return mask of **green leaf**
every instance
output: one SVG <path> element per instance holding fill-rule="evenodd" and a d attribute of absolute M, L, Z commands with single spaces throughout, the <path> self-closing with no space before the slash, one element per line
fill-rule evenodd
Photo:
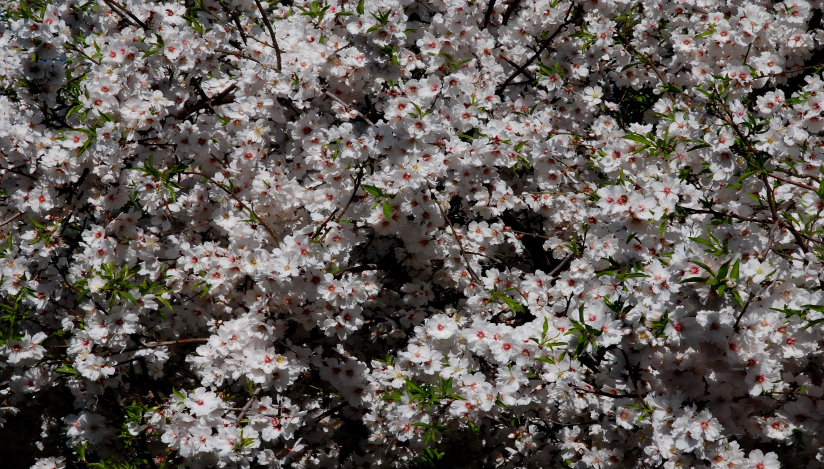
<path fill-rule="evenodd" d="M 652 146 L 652 144 L 647 138 L 638 134 L 631 133 L 624 136 L 621 138 Z"/>
<path fill-rule="evenodd" d="M 742 298 L 739 293 L 735 290 L 731 290 L 731 292 L 734 298 L 740 307 L 742 308 L 744 307 L 744 303 Z"/>
<path fill-rule="evenodd" d="M 672 92 L 680 94 L 684 93 L 682 89 L 675 85 L 669 83 L 662 87 L 665 92 Z"/>
<path fill-rule="evenodd" d="M 391 219 L 391 206 L 389 202 L 389 200 L 385 200 L 382 207 L 383 211 L 383 213 L 386 219 L 389 220 Z"/>
<path fill-rule="evenodd" d="M 375 186 L 371 185 L 361 184 L 361 186 L 365 191 L 374 196 L 378 197 L 382 197 L 385 195 L 383 191 L 379 188 Z"/>
<path fill-rule="evenodd" d="M 55 369 L 56 372 L 67 375 L 76 376 L 80 376 L 80 375 L 79 371 L 68 365 L 65 365 L 57 369 Z"/>
<path fill-rule="evenodd" d="M 175 312 L 174 311 L 171 305 L 168 300 L 165 299 L 160 296 L 156 296 L 155 298 L 168 308 L 171 312 Z"/>
<path fill-rule="evenodd" d="M 47 230 L 47 228 L 43 225 L 38 222 L 31 217 L 29 217 L 32 225 L 41 230 Z"/>
<path fill-rule="evenodd" d="M 707 271 L 714 277 L 716 276 L 715 272 L 705 264 L 698 261 L 690 261 L 693 263 L 701 267 L 705 270 Z"/>
<path fill-rule="evenodd" d="M 34 15 L 32 13 L 27 1 L 25 0 L 20 0 L 20 4 L 21 12 L 25 18 L 34 19 Z"/>
<path fill-rule="evenodd" d="M 715 244 L 708 240 L 700 237 L 690 237 L 689 239 L 693 241 L 708 247 L 710 248 L 710 252 L 712 252 L 716 250 Z"/>
<path fill-rule="evenodd" d="M 119 297 L 128 299 L 129 300 L 134 304 L 138 304 L 138 303 L 134 296 L 129 293 L 130 292 L 122 291 L 117 292 L 117 293 Z"/>
<path fill-rule="evenodd" d="M 803 327 L 803 330 L 813 327 L 819 324 L 824 323 L 824 319 L 820 319 L 818 320 L 812 321 L 807 324 Z"/>
<path fill-rule="evenodd" d="M 708 279 L 701 277 L 691 277 L 678 282 L 681 283 L 691 283 L 695 282 L 700 283 L 706 283 Z"/>
<path fill-rule="evenodd" d="M 622 66 L 621 72 L 625 71 L 628 69 L 641 64 L 641 62 L 633 62 L 629 64 L 623 67 Z"/>
<path fill-rule="evenodd" d="M 365 12 L 364 7 L 364 0 L 360 0 L 356 8 L 356 12 L 360 15 L 364 15 Z"/>
<path fill-rule="evenodd" d="M 84 442 L 79 445 L 73 447 L 73 448 L 77 454 L 80 461 L 86 461 L 86 450 L 87 442 Z"/>
<path fill-rule="evenodd" d="M 723 264 L 720 266 L 717 276 L 716 274 L 716 278 L 720 281 L 726 277 L 729 271 L 729 267 L 730 261 L 728 261 Z"/>
<path fill-rule="evenodd" d="M 519 312 L 524 313 L 526 312 L 525 308 L 517 301 L 509 297 L 503 296 L 498 296 L 510 309 L 515 315 Z"/>
<path fill-rule="evenodd" d="M 411 380 L 408 377 L 406 380 L 406 384 L 407 394 L 411 395 L 416 394 L 422 393 L 423 391 L 420 387 Z"/>

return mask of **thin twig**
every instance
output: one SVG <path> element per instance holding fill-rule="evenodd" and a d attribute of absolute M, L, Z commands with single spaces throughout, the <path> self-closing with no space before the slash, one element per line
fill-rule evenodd
<path fill-rule="evenodd" d="M 427 182 L 429 188 L 434 201 L 438 207 L 441 214 L 448 223 L 462 255 L 467 265 L 467 268 L 474 282 L 481 283 L 480 279 L 472 268 L 466 252 L 464 249 L 459 236 L 456 231 L 451 221 L 448 217 L 438 200 L 431 185 Z"/>
<path fill-rule="evenodd" d="M 514 62 L 505 55 L 502 54 L 500 57 L 511 65 L 516 69 L 520 69 L 520 66 L 516 63 Z M 530 81 L 534 81 L 534 77 L 530 71 L 525 69 L 523 69 L 521 73 L 523 73 Z M 511 83 L 508 85 L 513 85 L 516 83 Z M 526 82 L 517 82 L 520 83 L 528 83 Z"/>
<path fill-rule="evenodd" d="M 360 184 L 365 173 L 363 167 L 361 167 L 355 181 L 355 186 L 351 195 L 343 211 L 337 219 L 336 222 L 340 222 L 340 221 L 356 197 L 357 192 L 360 187 Z M 315 242 L 317 238 L 326 226 L 332 219 L 338 211 L 337 207 L 318 228 L 315 232 L 311 239 L 312 242 Z M 326 236 L 326 232 L 321 239 Z"/>
<path fill-rule="evenodd" d="M 639 58 L 647 65 L 652 68 L 659 80 L 665 87 L 670 88 L 670 83 L 665 79 L 663 74 L 658 69 L 651 57 L 637 50 L 625 36 L 618 31 L 617 34 L 622 41 L 625 48 L 632 54 Z M 671 91 L 667 91 L 673 99 L 675 101 Z"/>
<path fill-rule="evenodd" d="M 339 279 L 346 273 L 358 273 L 375 270 L 379 269 L 378 265 L 374 264 L 363 264 L 346 268 L 334 274 L 334 278 Z"/>
<path fill-rule="evenodd" d="M 779 216 L 773 195 L 773 190 L 768 181 L 766 174 L 762 174 L 761 179 L 765 186 L 765 191 L 772 216 L 774 221 L 782 222 Z M 793 235 L 797 243 L 804 253 L 809 252 L 809 247 L 800 234 L 790 223 L 783 222 L 782 225 L 788 228 Z"/>
<path fill-rule="evenodd" d="M 22 212 L 21 213 L 20 211 L 18 214 L 14 216 L 7 220 L 0 223 L 0 227 L 5 226 L 5 225 L 10 223 L 24 214 Z"/>
<path fill-rule="evenodd" d="M 346 110 L 350 108 L 340 99 L 330 92 L 327 91 L 326 94 L 327 96 L 341 104 Z M 353 109 L 351 112 L 359 116 L 365 120 L 368 124 L 374 126 L 375 124 L 368 118 L 357 110 Z"/>
<path fill-rule="evenodd" d="M 490 0 L 490 2 L 485 13 L 484 18 L 483 25 L 482 23 L 481 29 L 485 29 L 488 25 L 496 3 L 496 0 Z"/>
<path fill-rule="evenodd" d="M 17 166 L 19 167 L 9 168 L 0 168 L 0 170 L 6 171 L 15 174 L 26 177 L 33 180 L 37 180 L 37 177 L 33 176 L 34 175 L 27 174 L 17 169 L 21 166 Z"/>
<path fill-rule="evenodd" d="M 503 15 L 502 21 L 501 25 L 507 25 L 510 18 L 515 11 L 518 7 L 522 0 L 513 0 L 509 5 Z"/>
<path fill-rule="evenodd" d="M 537 234 L 524 231 L 515 230 L 509 227 L 506 227 L 504 231 L 505 232 L 515 233 L 518 234 L 527 236 L 531 236 L 544 239 L 551 239 L 549 237 Z"/>
<path fill-rule="evenodd" d="M 613 394 L 599 390 L 595 389 L 589 390 L 576 386 L 572 387 L 581 392 L 598 395 L 615 399 L 627 398 L 632 399 L 636 399 L 640 397 L 632 394 Z"/>
<path fill-rule="evenodd" d="M 192 343 L 207 342 L 210 338 L 188 338 L 190 339 L 185 339 L 165 341 L 156 342 L 145 344 L 139 347 L 136 347 L 118 352 L 112 352 L 104 356 L 113 355 L 119 355 L 127 353 L 159 347 L 163 346 Z"/>
<path fill-rule="evenodd" d="M 500 95 L 505 88 L 516 77 L 520 74 L 539 57 L 541 53 L 549 47 L 555 38 L 571 21 L 569 16 L 576 4 L 573 2 L 568 9 L 565 15 L 565 20 L 549 37 L 542 41 L 540 48 L 536 51 L 534 55 L 530 57 L 525 64 L 517 68 L 515 72 L 506 79 L 503 84 L 498 87 L 496 94 Z"/>
<path fill-rule="evenodd" d="M 552 271 L 548 273 L 548 277 L 552 278 L 553 277 L 559 273 L 565 266 L 568 263 L 575 257 L 575 253 L 570 253 L 563 259 L 559 265 L 555 267 Z"/>
<path fill-rule="evenodd" d="M 165 235 L 166 236 L 170 236 L 179 234 L 184 233 L 187 231 L 195 229 L 203 226 L 208 224 L 212 221 L 210 220 L 201 223 L 197 225 L 182 229 L 182 230 Z"/>
<path fill-rule="evenodd" d="M 817 65 L 807 66 L 790 70 L 783 71 L 776 73 L 767 74 L 756 77 L 755 78 L 773 77 L 786 75 L 800 72 L 805 70 L 819 68 L 824 67 L 824 64 L 819 64 Z"/>
<path fill-rule="evenodd" d="M 737 316 L 733 326 L 733 330 L 735 333 L 739 332 L 739 324 L 743 317 L 746 313 L 749 306 L 753 301 L 760 301 L 761 297 L 772 284 L 771 282 L 763 287 L 757 294 L 751 294 L 748 298 L 742 309 L 741 313 Z"/>
<path fill-rule="evenodd" d="M 117 13 L 122 17 L 127 16 L 143 29 L 144 31 L 148 31 L 148 25 L 142 21 L 133 14 L 127 9 L 120 5 L 116 2 L 112 0 L 103 0 L 111 9 Z"/>
<path fill-rule="evenodd" d="M 485 257 L 498 263 L 504 263 L 501 260 L 488 255 L 476 252 L 468 251 L 465 252 L 468 254 L 476 255 L 480 256 Z"/>
<path fill-rule="evenodd" d="M 232 84 L 217 95 L 212 98 L 209 98 L 205 100 L 201 99 L 196 103 L 186 107 L 173 114 L 169 116 L 181 121 L 189 115 L 204 109 L 229 103 L 233 101 L 235 96 L 232 92 L 237 88 L 237 84 Z"/>
<path fill-rule="evenodd" d="M 816 192 L 819 190 L 808 185 L 790 180 L 780 176 L 778 176 L 772 173 L 767 173 L 767 176 L 771 177 L 780 181 L 793 185 L 809 190 Z"/>
<path fill-rule="evenodd" d="M 243 202 L 221 183 L 206 175 L 201 172 L 190 171 L 186 171 L 179 174 L 187 174 L 200 176 L 214 184 L 225 192 L 234 200 L 239 204 L 240 208 L 249 212 L 255 219 L 257 224 L 261 224 L 264 228 L 275 241 L 275 246 L 278 247 L 280 243 L 279 239 L 272 228 L 257 215 L 253 208 L 250 207 Z"/>
<path fill-rule="evenodd" d="M 225 1 L 221 0 L 220 3 L 225 12 L 234 22 L 237 28 L 242 40 L 244 45 L 248 45 L 246 35 L 240 22 L 237 13 L 229 10 L 228 6 L 225 3 Z"/>
<path fill-rule="evenodd" d="M 277 71 L 281 72 L 282 69 L 281 64 L 281 53 L 278 44 L 275 32 L 272 25 L 269 21 L 267 16 L 259 0 L 254 0 L 260 13 L 264 23 L 268 30 L 272 39 L 274 48 L 276 53 L 277 67 Z"/>
<path fill-rule="evenodd" d="M 774 242 L 774 238 L 775 232 L 779 225 L 778 220 L 773 225 L 769 232 L 768 239 L 768 243 L 766 248 L 759 258 L 759 262 L 764 262 L 770 251 Z"/>
<path fill-rule="evenodd" d="M 259 394 L 261 393 L 262 389 L 261 387 L 257 387 L 247 402 L 241 410 L 235 423 L 235 427 L 238 427 L 253 403 L 256 399 Z"/>

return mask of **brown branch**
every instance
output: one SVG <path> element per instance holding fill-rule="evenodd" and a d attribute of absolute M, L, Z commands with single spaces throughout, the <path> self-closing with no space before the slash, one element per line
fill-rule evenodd
<path fill-rule="evenodd" d="M 238 88 L 236 84 L 232 84 L 225 89 L 213 98 L 203 99 L 200 100 L 196 103 L 186 106 L 183 109 L 173 114 L 169 116 L 181 121 L 189 115 L 204 109 L 233 102 L 235 97 L 233 91 Z"/>
<path fill-rule="evenodd" d="M 268 69 L 269 67 L 258 60 L 254 58 L 244 54 L 240 52 L 235 52 L 218 49 L 214 49 L 216 53 L 221 56 L 229 56 L 247 59 L 257 63 L 264 69 Z"/>
<path fill-rule="evenodd" d="M 549 138 L 553 137 L 557 135 L 566 135 L 583 139 L 600 140 L 600 138 L 596 136 L 589 136 L 572 133 L 566 132 L 560 132 L 553 130 L 551 130 L 547 138 Z"/>
<path fill-rule="evenodd" d="M 518 65 L 506 56 L 502 54 L 500 57 L 515 68 L 520 70 L 520 66 Z M 534 76 L 532 74 L 529 70 L 524 69 L 520 72 L 525 75 L 530 81 L 534 80 Z M 507 86 L 516 84 L 514 82 L 506 85 Z M 523 84 L 529 82 L 518 82 L 518 84 Z"/>
<path fill-rule="evenodd" d="M 631 394 L 613 394 L 596 389 L 588 390 L 577 386 L 573 386 L 574 389 L 581 392 L 598 395 L 615 399 L 627 398 L 632 399 L 638 399 L 641 397 Z"/>
<path fill-rule="evenodd" d="M 639 58 L 647 65 L 652 68 L 661 83 L 665 85 L 668 89 L 671 86 L 658 69 L 651 57 L 637 50 L 625 36 L 619 32 L 616 33 L 622 41 L 625 48 L 632 54 Z M 671 91 L 667 91 L 673 99 L 675 101 Z"/>
<path fill-rule="evenodd" d="M 330 92 L 327 91 L 326 94 L 327 96 L 341 104 L 344 108 L 349 109 L 349 107 L 340 99 Z M 369 125 L 374 126 L 375 124 L 368 118 L 357 110 L 353 109 L 352 112 L 364 119 Z"/>
<path fill-rule="evenodd" d="M 562 262 L 546 275 L 551 278 L 558 274 L 575 256 L 575 253 L 570 253 L 562 260 Z"/>
<path fill-rule="evenodd" d="M 769 219 L 757 219 L 749 217 L 742 216 L 735 214 L 708 209 L 696 209 L 685 207 L 680 207 L 686 211 L 699 214 L 709 214 L 723 217 L 727 217 L 744 221 L 758 223 L 766 223 L 770 221 Z"/>
<path fill-rule="evenodd" d="M 337 219 L 336 222 L 340 221 L 356 197 L 357 192 L 360 187 L 360 184 L 364 175 L 364 170 L 362 166 L 359 171 L 358 175 L 355 181 L 355 186 L 353 191 L 343 211 Z M 329 222 L 334 217 L 338 210 L 337 207 L 318 228 L 313 236 L 312 235 L 311 241 L 315 242 L 317 237 L 319 236 L 321 232 Z M 325 238 L 326 233 L 324 233 Z M 324 238 L 322 236 L 321 240 Z"/>
<path fill-rule="evenodd" d="M 171 233 L 164 236 L 170 236 L 179 234 L 184 233 L 187 231 L 195 229 L 203 226 L 208 224 L 212 221 L 210 220 L 201 223 L 197 225 L 185 228 L 176 232 Z"/>
<path fill-rule="evenodd" d="M 7 220 L 0 223 L 0 227 L 5 226 L 5 225 L 10 223 L 16 219 L 23 215 L 23 213 L 22 212 L 18 212 L 18 214 L 14 216 Z"/>
<path fill-rule="evenodd" d="M 708 209 L 697 209 L 682 207 L 683 209 L 692 213 L 697 213 L 710 214 L 723 217 L 727 217 L 743 221 L 758 223 L 763 223 L 774 222 L 790 231 L 796 239 L 796 242 L 802 249 L 809 248 L 808 244 L 803 242 L 804 239 L 819 244 L 824 244 L 824 240 L 819 240 L 811 237 L 800 232 L 786 220 L 776 216 L 771 219 L 759 219 Z"/>
<path fill-rule="evenodd" d="M 505 87 L 520 74 L 540 56 L 540 54 L 550 46 L 552 42 L 561 32 L 567 25 L 571 23 L 570 14 L 575 6 L 574 1 L 568 9 L 565 15 L 565 20 L 549 37 L 541 41 L 541 46 L 529 60 L 523 65 L 517 68 L 515 72 L 508 77 L 496 90 L 496 94 L 500 96 Z"/>
<path fill-rule="evenodd" d="M 779 180 L 815 191 L 812 187 L 803 185 L 771 174 L 761 173 L 760 179 L 765 186 L 765 191 L 768 203 L 773 220 L 789 230 L 798 245 L 804 253 L 809 253 L 809 245 L 804 239 L 824 245 L 824 241 L 817 240 L 801 233 L 788 221 L 779 217 L 773 194 L 773 190 L 771 187 L 767 178 L 769 176 Z M 725 103 L 721 102 L 716 105 L 724 112 L 713 113 L 716 117 L 720 117 L 730 125 L 741 141 L 745 143 L 749 151 L 756 154 L 760 153 L 770 158 L 773 157 L 769 153 L 757 150 L 734 121 L 731 110 Z"/>
<path fill-rule="evenodd" d="M 246 35 L 240 22 L 238 16 L 236 12 L 230 11 L 224 0 L 220 0 L 220 3 L 224 11 L 234 22 L 237 28 L 242 40 L 244 45 L 248 45 Z"/>
<path fill-rule="evenodd" d="M 240 208 L 247 211 L 257 220 L 255 224 L 260 224 L 269 234 L 275 240 L 275 246 L 278 247 L 280 243 L 279 239 L 272 228 L 257 215 L 253 208 L 249 207 L 221 183 L 206 175 L 201 172 L 189 171 L 184 171 L 179 174 L 187 174 L 200 176 L 214 184 L 225 192 L 234 200 L 239 204 Z"/>
<path fill-rule="evenodd" d="M 483 23 L 481 27 L 481 29 L 483 29 L 487 27 L 491 18 L 496 2 L 496 0 L 490 0 L 490 2 L 485 13 Z"/>
<path fill-rule="evenodd" d="M 793 235 L 797 243 L 805 253 L 809 252 L 809 245 L 804 240 L 804 239 L 796 229 L 789 223 L 779 218 L 779 216 L 773 195 L 773 190 L 768 181 L 766 174 L 762 174 L 761 179 L 765 186 L 765 191 L 772 216 L 774 221 L 781 223 L 781 225 L 786 227 Z"/>
<path fill-rule="evenodd" d="M 524 231 L 515 230 L 508 226 L 503 230 L 506 232 L 515 233 L 520 235 L 529 236 L 535 237 L 543 239 L 550 239 L 549 237 L 537 234 Z"/>
<path fill-rule="evenodd" d="M 790 180 L 783 177 L 778 176 L 773 173 L 767 173 L 768 176 L 783 182 L 803 188 L 809 190 L 816 192 L 819 190 L 811 186 L 801 183 Z"/>
<path fill-rule="evenodd" d="M 279 48 L 275 32 L 272 25 L 269 21 L 267 16 L 259 0 L 254 0 L 260 13 L 264 23 L 268 30 L 273 42 L 273 47 L 276 53 L 277 67 L 277 71 L 281 73 L 281 52 Z"/>
<path fill-rule="evenodd" d="M 502 21 L 501 25 L 507 25 L 510 18 L 515 11 L 518 7 L 521 1 L 522 0 L 513 0 L 509 5 L 503 15 Z"/>
<path fill-rule="evenodd" d="M 547 271 L 549 268 L 549 260 L 543 246 L 545 242 L 533 238 L 548 239 L 550 238 L 538 234 L 530 233 L 510 211 L 506 211 L 501 215 L 501 219 L 506 225 L 503 232 L 510 232 L 520 234 L 530 238 L 524 238 L 517 236 L 519 241 L 523 244 L 530 257 L 533 261 L 535 268 L 542 271 Z"/>
<path fill-rule="evenodd" d="M 772 248 L 774 241 L 775 236 L 775 232 L 780 224 L 776 221 L 773 225 L 769 232 L 768 239 L 768 243 L 766 248 L 759 258 L 759 262 L 764 262 L 769 253 Z"/>
<path fill-rule="evenodd" d="M 792 391 L 775 391 L 769 392 L 765 394 L 767 396 L 778 395 L 795 396 L 793 395 L 804 396 L 816 400 L 820 400 L 824 399 L 822 396 L 816 396 L 811 394 L 790 390 Z"/>
<path fill-rule="evenodd" d="M 16 169 L 20 167 L 19 165 L 18 167 L 10 168 L 2 168 L 2 170 L 15 174 L 26 177 L 33 180 L 37 180 L 37 177 L 34 176 L 20 171 L 20 170 Z"/>
<path fill-rule="evenodd" d="M 807 66 L 790 70 L 783 71 L 776 73 L 766 74 L 758 76 L 757 78 L 772 77 L 783 76 L 800 72 L 805 70 L 819 68 L 824 66 L 824 64 L 819 64 L 817 65 Z"/>
<path fill-rule="evenodd" d="M 262 389 L 261 387 L 257 387 L 247 402 L 241 410 L 235 423 L 235 427 L 238 427 L 253 403 L 256 399 L 259 394 L 261 393 Z"/>
<path fill-rule="evenodd" d="M 367 271 L 377 270 L 379 269 L 378 265 L 374 264 L 363 264 L 346 268 L 334 274 L 334 278 L 339 279 L 346 273 L 359 273 Z"/>
<path fill-rule="evenodd" d="M 147 24 L 142 21 L 129 11 L 129 10 L 112 0 L 103 0 L 110 8 L 122 17 L 127 17 L 129 18 L 145 31 L 149 30 Z"/>
<path fill-rule="evenodd" d="M 445 212 L 438 200 L 431 185 L 427 180 L 427 185 L 429 188 L 432 195 L 432 198 L 438 207 L 441 214 L 449 225 L 463 258 L 466 263 L 469 273 L 473 280 L 479 284 L 482 283 L 477 275 L 472 268 L 469 260 L 461 242 L 460 237 L 457 233 L 451 221 Z"/>
<path fill-rule="evenodd" d="M 185 339 L 155 342 L 146 344 L 142 346 L 124 350 L 119 352 L 111 352 L 103 356 L 115 355 L 119 355 L 132 352 L 154 348 L 163 346 L 172 345 L 192 343 L 207 342 L 210 338 L 192 338 L 188 339 Z"/>
<path fill-rule="evenodd" d="M 480 256 L 485 257 L 491 260 L 500 264 L 504 263 L 501 260 L 488 255 L 476 252 L 470 251 L 466 251 L 467 254 L 477 255 Z"/>

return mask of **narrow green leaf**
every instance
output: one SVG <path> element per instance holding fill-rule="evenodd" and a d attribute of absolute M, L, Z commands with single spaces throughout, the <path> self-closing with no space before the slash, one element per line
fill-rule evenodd
<path fill-rule="evenodd" d="M 708 279 L 701 277 L 693 277 L 682 280 L 678 283 L 706 283 Z"/>
<path fill-rule="evenodd" d="M 371 185 L 361 184 L 361 188 L 362 188 L 367 192 L 372 195 L 377 197 L 381 197 L 385 195 L 384 194 L 383 191 L 379 188 L 375 186 Z"/>
<path fill-rule="evenodd" d="M 389 220 L 391 219 L 391 206 L 388 200 L 385 200 L 382 207 L 383 211 L 383 213 L 386 219 Z"/>

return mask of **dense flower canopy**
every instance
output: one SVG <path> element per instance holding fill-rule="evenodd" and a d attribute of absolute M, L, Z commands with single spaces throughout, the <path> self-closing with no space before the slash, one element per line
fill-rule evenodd
<path fill-rule="evenodd" d="M 824 467 L 824 137 L 824 34 L 821 1 L 682 0 L 347 0 L 266 2 L 259 0 L 1 0 L 0 29 L 0 393 L 7 426 L 21 425 L 14 412 L 34 408 L 44 431 L 31 448 L 36 468 L 391 467 L 753 468 Z"/>

